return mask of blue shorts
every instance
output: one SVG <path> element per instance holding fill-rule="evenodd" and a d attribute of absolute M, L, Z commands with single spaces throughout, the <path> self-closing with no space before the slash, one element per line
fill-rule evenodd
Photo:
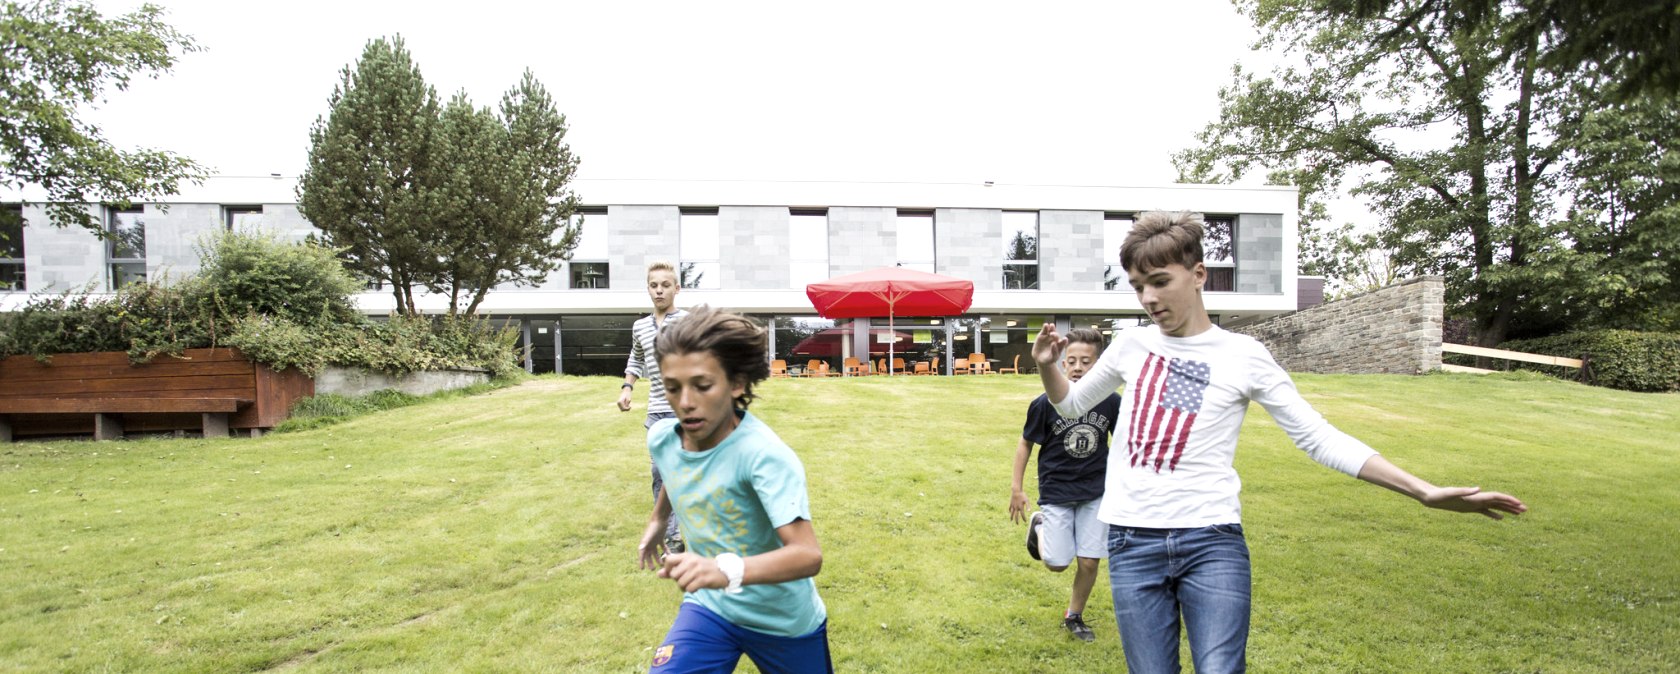
<path fill-rule="evenodd" d="M 798 637 L 787 637 L 767 634 L 738 626 L 698 604 L 684 601 L 670 630 L 661 644 L 655 651 L 650 674 L 733 673 L 743 653 L 765 674 L 831 674 L 833 670 L 827 641 L 826 622 L 809 634 Z"/>

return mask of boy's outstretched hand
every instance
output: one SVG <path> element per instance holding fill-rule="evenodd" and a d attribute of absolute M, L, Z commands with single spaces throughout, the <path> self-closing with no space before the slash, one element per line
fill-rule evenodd
<path fill-rule="evenodd" d="M 1067 343 L 1066 337 L 1058 334 L 1054 324 L 1047 320 L 1043 325 L 1032 347 L 1032 356 L 1034 360 L 1041 368 L 1054 366 Z"/>
<path fill-rule="evenodd" d="M 1497 492 L 1483 492 L 1477 487 L 1440 487 L 1429 491 L 1418 500 L 1428 507 L 1457 512 L 1478 513 L 1496 520 L 1503 519 L 1503 513 L 1519 515 L 1527 511 L 1525 503 L 1513 496 Z"/>

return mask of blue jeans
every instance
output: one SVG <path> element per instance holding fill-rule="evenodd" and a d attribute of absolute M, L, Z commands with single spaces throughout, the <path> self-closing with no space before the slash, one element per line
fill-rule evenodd
<path fill-rule="evenodd" d="M 1241 524 L 1223 524 L 1191 529 L 1151 529 L 1109 525 L 1108 548 L 1113 604 L 1129 673 L 1138 674 L 1179 673 L 1179 629 L 1181 615 L 1188 637 L 1195 671 L 1199 674 L 1244 673 L 1251 600 L 1251 571 L 1249 555 Z"/>

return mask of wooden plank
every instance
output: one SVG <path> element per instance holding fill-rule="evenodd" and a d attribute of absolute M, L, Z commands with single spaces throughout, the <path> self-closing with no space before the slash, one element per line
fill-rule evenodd
<path fill-rule="evenodd" d="M 1443 352 L 1542 364 L 1575 368 L 1580 368 L 1583 364 L 1581 360 L 1547 355 L 1520 352 L 1459 344 L 1443 343 L 1442 348 Z"/>
<path fill-rule="evenodd" d="M 0 400 L 0 413 L 19 414 L 160 413 L 178 412 L 183 413 L 204 412 L 232 413 L 251 402 L 247 399 L 229 398 L 172 398 L 143 397 L 139 398 L 49 398 Z"/>
<path fill-rule="evenodd" d="M 48 357 L 49 364 L 41 364 L 32 356 L 14 356 L 0 359 L 0 372 L 8 371 L 12 368 L 18 368 L 68 366 L 92 366 L 105 365 L 128 366 L 130 362 L 125 352 L 96 352 L 94 353 L 75 353 L 55 354 Z M 238 350 L 229 348 L 189 349 L 183 351 L 180 357 L 161 355 L 154 359 L 151 363 L 174 362 L 194 362 L 249 361 Z"/>
<path fill-rule="evenodd" d="M 1489 374 L 1495 372 L 1494 370 L 1449 364 L 1442 364 L 1441 367 L 1442 372 L 1473 374 Z"/>
<path fill-rule="evenodd" d="M 197 362 L 193 361 L 172 361 L 164 363 L 154 363 L 141 366 L 119 365 L 58 365 L 39 367 L 17 367 L 0 370 L 0 380 L 27 388 L 35 382 L 86 379 L 100 379 L 249 374 L 255 371 L 251 362 L 232 361 Z"/>
<path fill-rule="evenodd" d="M 228 389 L 251 390 L 255 387 L 254 375 L 210 375 L 155 378 L 119 379 L 85 379 L 37 382 L 28 387 L 29 397 L 57 397 L 61 394 L 125 394 L 142 393 L 159 394 L 169 398 L 171 393 L 215 389 Z M 24 397 L 9 391 L 5 398 L 16 399 Z M 174 397 L 197 397 L 191 393 Z"/>

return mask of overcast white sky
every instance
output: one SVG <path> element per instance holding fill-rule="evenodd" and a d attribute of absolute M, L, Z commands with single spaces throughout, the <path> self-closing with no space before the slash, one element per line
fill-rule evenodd
<path fill-rule="evenodd" d="M 569 143 L 582 160 L 581 178 L 618 178 L 976 182 L 1097 185 L 1158 184 L 1176 177 L 1168 159 L 1217 113 L 1216 95 L 1234 63 L 1248 57 L 1254 31 L 1227 0 L 1063 3 L 933 2 L 850 3 L 430 2 L 155 0 L 168 9 L 166 20 L 196 38 L 205 51 L 186 55 L 172 73 L 114 94 L 93 116 L 119 146 L 154 146 L 186 154 L 227 175 L 297 174 L 304 165 L 309 125 L 323 112 L 341 69 L 355 61 L 368 39 L 402 34 L 427 79 L 444 98 L 462 88 L 480 105 L 493 104 L 529 67 L 551 92 L 570 123 Z M 102 12 L 126 12 L 139 2 L 101 1 Z"/>

